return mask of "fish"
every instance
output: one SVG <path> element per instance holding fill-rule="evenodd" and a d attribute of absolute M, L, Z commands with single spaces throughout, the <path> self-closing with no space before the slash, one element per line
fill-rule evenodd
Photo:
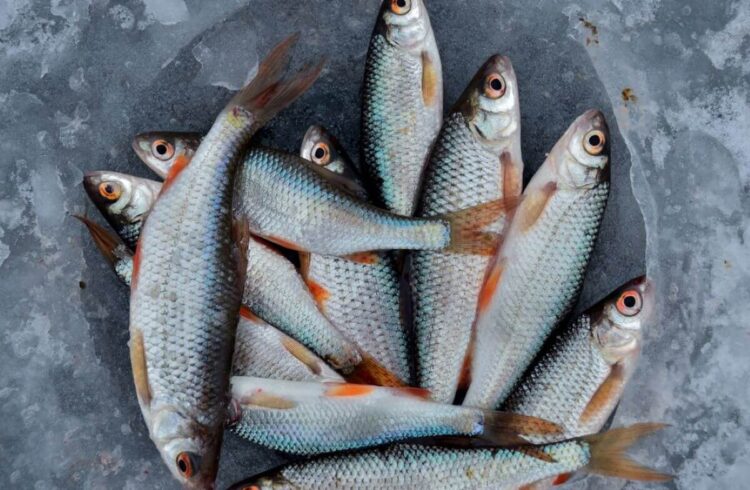
<path fill-rule="evenodd" d="M 133 261 L 130 304 L 130 357 L 137 397 L 151 438 L 174 477 L 185 488 L 213 488 L 218 467 L 219 455 L 227 409 L 230 372 L 243 285 L 245 247 L 242 243 L 246 228 L 241 222 L 233 227 L 231 211 L 233 184 L 242 152 L 258 129 L 310 87 L 323 69 L 320 63 L 285 78 L 290 49 L 299 36 L 292 36 L 275 47 L 260 65 L 255 78 L 237 93 L 218 116 L 189 163 L 172 166 L 157 200 L 144 224 Z"/>
<path fill-rule="evenodd" d="M 395 255 L 389 251 L 370 255 L 372 260 L 366 261 L 316 254 L 301 254 L 300 272 L 321 309 L 336 327 L 390 371 L 409 384 L 411 379 L 411 361 L 409 340 L 400 307 L 400 273 Z M 305 159 L 332 171 L 356 185 L 361 185 L 361 180 L 350 159 L 336 139 L 322 126 L 313 125 L 305 133 L 299 155 Z M 356 196 L 364 200 L 369 199 L 363 188 Z"/>
<path fill-rule="evenodd" d="M 232 377 L 232 404 L 239 407 L 241 412 L 233 429 L 240 436 L 250 441 L 272 449 L 300 455 L 310 455 L 366 448 L 409 439 L 444 436 L 478 437 L 490 444 L 501 446 L 515 445 L 529 436 L 550 437 L 559 432 L 559 427 L 537 418 L 437 403 L 425 399 L 428 395 L 424 390 L 411 388 L 386 388 L 360 384 L 303 382 L 294 382 L 248 377 Z"/>
<path fill-rule="evenodd" d="M 143 224 L 161 190 L 161 184 L 155 181 L 110 171 L 92 171 L 84 174 L 83 186 L 89 197 L 112 227 L 131 250 L 135 249 Z"/>
<path fill-rule="evenodd" d="M 448 250 L 455 253 L 492 254 L 496 235 L 481 230 L 485 222 L 492 221 L 505 212 L 502 202 L 496 201 L 431 219 L 420 219 L 396 215 L 362 201 L 343 187 L 342 178 L 335 173 L 292 154 L 269 148 L 254 146 L 247 151 L 237 177 L 234 204 L 235 219 L 247 221 L 251 232 L 287 249 L 324 255 L 344 256 L 380 250 L 411 249 L 427 249 Z"/>
<path fill-rule="evenodd" d="M 243 294 L 243 304 L 257 315 L 308 347 L 336 368 L 353 376 L 352 380 L 365 380 L 378 384 L 401 386 L 408 380 L 408 372 L 394 373 L 386 366 L 382 366 L 379 360 L 361 349 L 349 336 L 343 334 L 322 312 L 317 301 L 318 297 L 314 296 L 292 263 L 269 243 L 252 236 L 248 237 L 246 282 Z M 148 134 L 150 139 L 161 141 L 172 140 L 177 147 L 189 147 L 187 143 L 180 143 L 181 135 L 177 133 L 155 131 Z M 169 163 L 164 163 L 164 169 L 169 172 Z M 186 162 L 190 162 L 190 155 L 184 155 Z M 136 140 L 146 138 L 137 135 Z"/>
<path fill-rule="evenodd" d="M 241 307 L 237 329 L 231 374 L 235 376 L 247 376 L 294 381 L 329 381 L 344 382 L 343 378 L 322 360 L 304 346 L 266 322 L 245 307 Z M 123 284 L 130 287 L 132 272 L 132 253 L 120 238 L 113 234 L 97 223 L 84 216 L 74 216 L 85 224 L 97 247 L 113 268 Z"/>
<path fill-rule="evenodd" d="M 590 110 L 577 118 L 555 145 L 526 188 L 508 229 L 488 271 L 480 296 L 476 323 L 474 348 L 471 354 L 471 380 L 463 404 L 483 408 L 494 408 L 504 401 L 538 352 L 553 329 L 570 311 L 578 295 L 590 255 L 596 239 L 609 194 L 609 136 L 605 118 L 600 111 Z"/>
<path fill-rule="evenodd" d="M 300 489 L 439 488 L 464 489 L 487 488 L 508 489 L 517 488 L 541 479 L 578 470 L 587 473 L 638 481 L 659 482 L 670 481 L 674 476 L 643 466 L 625 454 L 628 448 L 646 436 L 664 427 L 661 423 L 643 423 L 549 445 L 501 449 L 488 448 L 465 449 L 409 444 L 401 444 L 351 453 L 339 453 L 293 463 L 233 485 L 232 490 Z"/>
<path fill-rule="evenodd" d="M 189 132 L 161 131 L 153 131 L 138 134 L 132 142 L 132 148 L 143 162 L 162 179 L 166 178 L 170 168 L 181 159 L 191 160 L 203 137 L 201 133 Z"/>
<path fill-rule="evenodd" d="M 642 346 L 642 329 L 654 308 L 653 284 L 644 276 L 630 282 L 562 328 L 549 340 L 548 345 L 502 406 L 503 410 L 543 418 L 561 424 L 568 439 L 600 431 L 619 402 L 625 386 L 635 369 Z M 531 439 L 535 443 L 548 442 L 543 439 Z"/>
<path fill-rule="evenodd" d="M 411 216 L 415 209 L 423 169 L 427 163 L 431 147 L 440 130 L 443 114 L 443 86 L 441 60 L 425 4 L 422 0 L 384 0 L 368 48 L 362 92 L 361 141 L 362 167 L 376 204 L 400 215 Z"/>
<path fill-rule="evenodd" d="M 519 96 L 517 80 L 510 60 L 502 55 L 493 55 L 482 65 L 444 122 L 426 169 L 417 216 L 422 217 L 436 216 L 499 199 L 505 200 L 509 209 L 521 194 L 523 168 L 521 153 Z M 467 351 L 469 347 L 480 294 L 490 257 L 474 255 L 461 255 L 432 251 L 419 251 L 409 254 L 408 281 L 417 350 L 417 384 L 430 391 L 435 400 L 447 403 L 453 402 L 457 392 Z M 501 232 L 504 219 L 488 224 L 489 229 Z"/>

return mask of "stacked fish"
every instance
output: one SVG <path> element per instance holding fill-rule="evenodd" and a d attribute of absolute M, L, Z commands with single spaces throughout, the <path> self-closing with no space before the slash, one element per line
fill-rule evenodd
<path fill-rule="evenodd" d="M 291 454 L 315 456 L 238 484 L 238 488 L 547 488 L 573 475 L 590 473 L 646 481 L 663 481 L 671 478 L 629 460 L 624 450 L 661 426 L 650 422 L 600 433 L 613 413 L 639 355 L 642 327 L 654 302 L 649 280 L 637 278 L 576 319 L 566 321 L 580 289 L 609 194 L 609 134 L 603 114 L 592 109 L 576 119 L 555 145 L 531 181 L 523 188 L 518 82 L 508 57 L 493 55 L 480 68 L 447 116 L 443 115 L 441 62 L 423 0 L 384 0 L 369 47 L 363 88 L 360 167 L 355 167 L 335 138 L 318 125 L 305 133 L 298 155 L 254 144 L 255 132 L 308 89 L 320 73 L 321 63 L 287 76 L 286 68 L 296 36 L 283 41 L 263 60 L 254 79 L 228 103 L 206 135 L 154 131 L 135 137 L 134 151 L 164 182 L 105 171 L 87 173 L 83 186 L 118 236 L 82 216 L 96 244 L 131 291 L 129 350 L 137 397 L 151 437 L 175 478 L 186 488 L 213 488 L 225 427 L 254 443 Z"/>

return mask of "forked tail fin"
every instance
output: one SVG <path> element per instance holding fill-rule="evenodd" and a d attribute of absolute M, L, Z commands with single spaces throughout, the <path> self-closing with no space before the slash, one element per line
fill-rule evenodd
<path fill-rule="evenodd" d="M 665 427 L 665 424 L 653 423 L 640 423 L 628 427 L 613 429 L 604 433 L 587 436 L 582 438 L 590 447 L 591 455 L 590 460 L 584 471 L 605 476 L 641 481 L 665 482 L 674 479 L 673 475 L 662 473 L 637 463 L 625 454 L 626 450 L 641 439 L 648 435 Z"/>
<path fill-rule="evenodd" d="M 513 199 L 498 199 L 452 213 L 447 214 L 440 217 L 448 222 L 450 227 L 451 242 L 445 250 L 449 252 L 464 254 L 488 256 L 494 254 L 500 243 L 501 235 L 497 233 L 485 231 L 486 227 L 508 212 L 518 201 Z"/>
<path fill-rule="evenodd" d="M 239 106 L 252 114 L 256 124 L 262 124 L 269 120 L 280 111 L 289 105 L 309 88 L 319 76 L 325 61 L 306 67 L 295 75 L 284 78 L 284 74 L 291 58 L 289 52 L 299 39 L 299 33 L 290 36 L 277 45 L 261 63 L 253 80 L 237 93 L 231 100 L 224 110 L 228 112 Z"/>

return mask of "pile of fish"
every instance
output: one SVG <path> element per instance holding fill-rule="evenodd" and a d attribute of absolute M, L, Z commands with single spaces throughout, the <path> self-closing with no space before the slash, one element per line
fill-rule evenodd
<path fill-rule="evenodd" d="M 662 425 L 645 423 L 603 432 L 635 367 L 642 341 L 642 329 L 654 304 L 653 287 L 646 278 L 637 278 L 576 319 L 567 318 L 578 296 L 609 194 L 609 134 L 603 113 L 591 109 L 572 122 L 529 183 L 523 187 L 518 82 L 509 58 L 494 54 L 479 69 L 453 108 L 444 117 L 441 62 L 423 0 L 384 0 L 369 47 L 362 94 L 361 161 L 357 168 L 334 137 L 317 124 L 305 133 L 298 155 L 256 144 L 253 135 L 312 85 L 323 69 L 320 63 L 286 73 L 296 35 L 278 44 L 262 62 L 253 80 L 234 96 L 205 135 L 164 131 L 139 134 L 133 144 L 136 153 L 163 182 L 106 171 L 88 172 L 83 186 L 117 235 L 85 216 L 80 217 L 121 280 L 130 286 L 130 358 L 137 396 L 150 436 L 176 479 L 186 488 L 214 488 L 225 428 L 258 445 L 308 458 L 238 484 L 236 488 L 546 488 L 586 472 L 649 482 L 671 478 L 628 459 L 624 450 Z"/>

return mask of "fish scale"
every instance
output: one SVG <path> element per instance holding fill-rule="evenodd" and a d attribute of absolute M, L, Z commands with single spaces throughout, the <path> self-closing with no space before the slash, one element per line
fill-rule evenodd
<path fill-rule="evenodd" d="M 365 264 L 344 258 L 310 253 L 307 263 L 303 264 L 302 272 L 307 282 L 320 290 L 318 302 L 322 310 L 336 327 L 387 368 L 408 383 L 411 379 L 409 345 L 400 310 L 400 276 L 393 253 L 378 253 L 374 262 Z M 336 140 L 331 137 L 323 127 L 312 126 L 308 131 L 302 143 L 300 155 L 311 161 L 311 153 L 317 144 L 327 144 L 329 161 L 319 164 L 344 178 L 352 179 L 356 185 L 362 186 L 353 165 Z M 366 193 L 360 192 L 357 196 L 367 200 Z"/>
<path fill-rule="evenodd" d="M 464 401 L 466 405 L 493 409 L 506 398 L 556 325 L 571 309 L 581 287 L 585 271 L 609 194 L 608 154 L 603 153 L 606 149 L 606 122 L 599 111 L 589 111 L 576 120 L 555 146 L 528 186 L 488 277 L 494 277 L 497 285 L 484 309 L 480 309 L 476 329 L 476 341 L 472 359 L 471 382 Z M 584 152 L 583 138 L 595 133 L 601 138 L 601 149 L 595 154 Z"/>
<path fill-rule="evenodd" d="M 445 120 L 426 169 L 418 216 L 423 217 L 442 215 L 497 199 L 514 200 L 520 195 L 523 164 L 520 157 L 520 118 L 517 84 L 511 62 L 506 58 L 495 54 L 482 65 L 451 113 Z M 492 257 L 454 254 L 427 251 L 409 254 L 409 282 L 413 321 L 417 343 L 417 372 L 419 386 L 429 389 L 434 399 L 446 403 L 453 403 L 469 344 L 485 273 Z M 488 80 L 504 81 L 505 90 L 490 97 L 487 93 Z M 483 228 L 488 231 L 499 232 L 505 220 L 501 216 Z"/>
<path fill-rule="evenodd" d="M 368 50 L 362 94 L 361 149 L 363 157 L 362 168 L 376 202 L 395 213 L 410 216 L 414 211 L 422 172 L 428 158 L 431 146 L 439 130 L 442 117 L 442 75 L 439 55 L 426 10 L 421 0 L 411 1 L 410 10 L 404 17 L 413 16 L 405 25 L 400 17 L 389 10 L 390 2 L 386 0 L 383 4 Z M 397 37 L 405 46 L 401 46 L 390 37 Z M 421 39 L 415 38 L 420 34 L 424 35 Z"/>

